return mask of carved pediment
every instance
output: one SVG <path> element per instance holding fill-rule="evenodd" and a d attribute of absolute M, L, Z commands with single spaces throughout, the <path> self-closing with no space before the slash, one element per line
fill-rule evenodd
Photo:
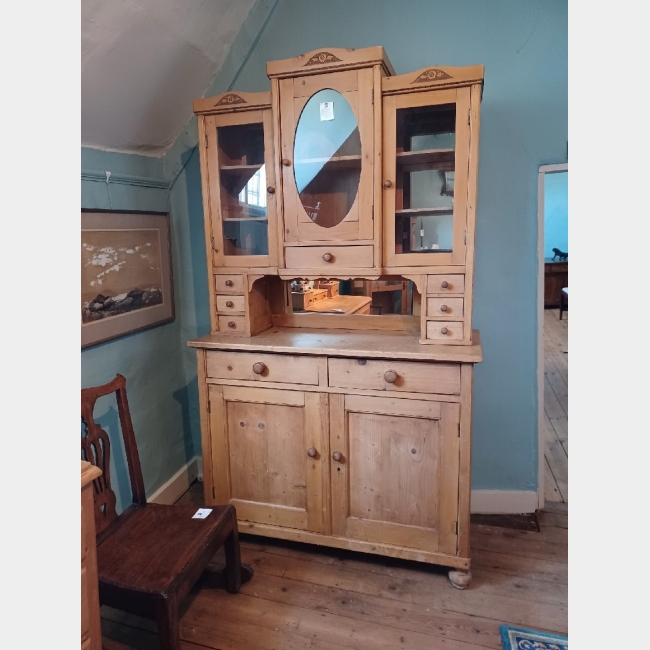
<path fill-rule="evenodd" d="M 229 105 L 247 103 L 242 97 L 238 95 L 233 93 L 229 93 L 220 99 L 215 106 Z"/>
<path fill-rule="evenodd" d="M 329 52 L 323 51 L 313 55 L 305 64 L 305 66 L 316 65 L 321 65 L 326 63 L 337 62 L 342 60 Z"/>
<path fill-rule="evenodd" d="M 420 74 L 412 83 L 420 83 L 448 79 L 453 78 L 448 74 L 440 69 L 433 68 L 425 71 Z"/>

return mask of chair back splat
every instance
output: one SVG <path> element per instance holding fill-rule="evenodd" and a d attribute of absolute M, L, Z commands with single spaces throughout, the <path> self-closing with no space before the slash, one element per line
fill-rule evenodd
<path fill-rule="evenodd" d="M 94 494 L 94 510 L 97 535 L 101 533 L 117 518 L 116 507 L 116 496 L 111 486 L 110 475 L 110 443 L 108 435 L 94 420 L 94 409 L 96 401 L 101 397 L 115 393 L 117 402 L 118 412 L 128 466 L 133 504 L 146 505 L 146 499 L 140 461 L 126 394 L 126 378 L 118 373 L 112 381 L 104 385 L 81 390 L 81 417 L 82 423 L 81 448 L 81 458 L 102 469 L 102 475 L 93 482 Z"/>

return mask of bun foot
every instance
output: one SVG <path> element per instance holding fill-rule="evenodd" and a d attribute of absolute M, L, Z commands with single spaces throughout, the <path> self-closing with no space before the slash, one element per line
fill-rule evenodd
<path fill-rule="evenodd" d="M 471 581 L 471 572 L 468 570 L 449 570 L 448 576 L 453 586 L 457 588 L 462 590 L 467 588 Z"/>
<path fill-rule="evenodd" d="M 241 585 L 245 584 L 251 580 L 254 574 L 253 568 L 249 564 L 241 563 Z"/>

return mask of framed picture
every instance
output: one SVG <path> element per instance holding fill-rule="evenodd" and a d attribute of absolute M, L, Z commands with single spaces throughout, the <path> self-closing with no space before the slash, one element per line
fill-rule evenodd
<path fill-rule="evenodd" d="M 174 320 L 174 306 L 169 215 L 165 213 L 81 210 L 81 347 L 84 348 Z"/>
<path fill-rule="evenodd" d="M 454 196 L 454 171 L 439 171 L 442 177 L 442 181 L 441 196 Z"/>

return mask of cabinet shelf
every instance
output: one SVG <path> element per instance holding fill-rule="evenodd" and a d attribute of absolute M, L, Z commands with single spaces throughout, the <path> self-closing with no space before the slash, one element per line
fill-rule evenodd
<path fill-rule="evenodd" d="M 223 220 L 225 222 L 257 222 L 268 223 L 268 217 L 244 217 L 240 218 L 234 217 L 224 217 Z"/>
<path fill-rule="evenodd" d="M 263 166 L 263 164 L 256 164 L 254 165 L 230 165 L 220 167 L 221 183 L 231 195 L 238 195 L 250 180 Z"/>
<path fill-rule="evenodd" d="M 454 163 L 455 159 L 455 149 L 451 148 L 445 149 L 436 149 L 409 151 L 397 152 L 396 157 L 397 166 L 404 165 L 412 165 L 444 163 Z"/>
<path fill-rule="evenodd" d="M 361 155 L 348 155 L 346 156 L 338 156 L 327 158 L 313 158 L 296 160 L 294 164 L 296 165 L 311 165 L 309 164 L 325 166 L 327 163 L 328 169 L 349 168 L 356 167 L 358 162 L 360 165 Z"/>
<path fill-rule="evenodd" d="M 414 208 L 398 210 L 395 213 L 396 216 L 423 216 L 446 215 L 453 215 L 453 207 L 439 207 L 437 208 Z"/>

